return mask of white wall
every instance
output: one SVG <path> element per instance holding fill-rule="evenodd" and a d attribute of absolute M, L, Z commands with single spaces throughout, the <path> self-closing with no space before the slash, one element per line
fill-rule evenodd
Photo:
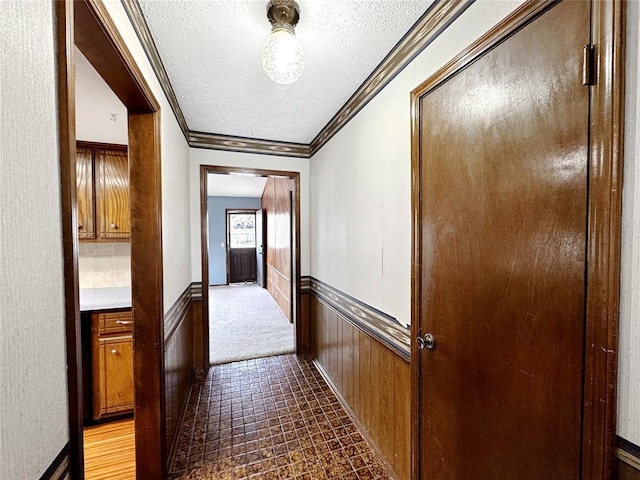
<path fill-rule="evenodd" d="M 410 99 L 410 92 L 439 68 L 508 14 L 518 5 L 519 1 L 476 2 L 388 85 L 311 159 L 310 189 L 311 193 L 311 275 L 398 319 L 403 324 L 410 324 L 411 208 Z"/>
<path fill-rule="evenodd" d="M 640 54 L 638 46 L 640 17 L 640 3 L 636 1 L 627 2 L 627 40 L 625 130 L 625 156 L 623 194 L 623 226 L 620 323 L 619 338 L 618 427 L 618 435 L 640 446 L 640 221 L 640 143 L 640 99 L 638 95 L 638 84 L 640 80 Z"/>
<path fill-rule="evenodd" d="M 164 296 L 164 311 L 168 311 L 182 293 L 191 282 L 190 259 L 191 251 L 191 242 L 189 194 L 189 148 L 149 62 L 120 1 L 107 1 L 105 4 L 117 27 L 160 105 L 161 111 L 161 128 L 162 186 L 162 229 Z"/>
<path fill-rule="evenodd" d="M 115 144 L 128 145 L 128 128 L 127 109 L 78 48 L 74 46 L 75 62 L 76 128 L 76 139 L 80 140 Z"/>
<path fill-rule="evenodd" d="M 0 148 L 0 452 L 0 479 L 38 479 L 68 441 L 68 424 L 62 246 L 61 235 L 60 189 L 53 19 L 53 2 L 41 1 L 3 1 L 0 28 L 2 35 L 0 55 L 0 100 L 2 106 Z"/>
<path fill-rule="evenodd" d="M 206 165 L 261 169 L 300 172 L 300 208 L 301 226 L 300 239 L 301 275 L 309 275 L 310 270 L 309 255 L 309 159 L 295 158 L 245 153 L 217 151 L 213 150 L 192 148 L 190 152 L 190 188 L 191 224 L 192 237 L 191 242 L 191 260 L 192 278 L 195 283 L 201 281 L 200 203 L 200 165 Z"/>

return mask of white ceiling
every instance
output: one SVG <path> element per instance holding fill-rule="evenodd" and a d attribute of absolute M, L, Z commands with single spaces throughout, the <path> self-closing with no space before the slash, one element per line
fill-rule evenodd
<path fill-rule="evenodd" d="M 306 54 L 305 68 L 300 80 L 290 85 L 279 85 L 271 81 L 262 70 L 260 53 L 264 42 L 271 30 L 266 15 L 267 0 L 138 0 L 190 130 L 203 132 L 309 144 L 431 4 L 434 0 L 297 0 L 300 7 L 300 21 L 295 30 Z"/>
<path fill-rule="evenodd" d="M 261 197 L 268 178 L 264 177 L 249 176 L 237 174 L 208 174 L 207 181 L 207 196 L 214 196 L 241 197 Z"/>
<path fill-rule="evenodd" d="M 75 84 L 76 106 L 76 136 L 78 140 L 126 145 L 128 143 L 127 114 L 126 108 L 82 53 L 75 46 Z"/>

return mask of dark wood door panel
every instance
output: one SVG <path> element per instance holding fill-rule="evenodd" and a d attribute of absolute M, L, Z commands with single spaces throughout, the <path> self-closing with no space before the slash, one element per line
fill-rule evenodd
<path fill-rule="evenodd" d="M 580 471 L 583 371 L 588 139 L 588 88 L 582 85 L 582 50 L 589 41 L 590 2 L 562 2 L 420 100 L 421 273 L 419 299 L 421 333 L 434 333 L 437 347 L 419 352 L 421 386 L 420 459 L 421 478 L 461 480 L 526 479 L 578 479 Z"/>
<path fill-rule="evenodd" d="M 233 248 L 229 250 L 229 283 L 244 282 L 254 282 L 256 279 L 256 248 Z"/>

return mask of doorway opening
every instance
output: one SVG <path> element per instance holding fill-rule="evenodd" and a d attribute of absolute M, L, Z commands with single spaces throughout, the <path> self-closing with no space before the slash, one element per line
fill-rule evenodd
<path fill-rule="evenodd" d="M 79 227 L 82 232 L 86 226 L 78 222 L 78 205 L 75 80 L 76 46 L 126 108 L 128 170 L 130 211 L 131 303 L 133 319 L 112 318 L 114 329 L 126 326 L 131 329 L 137 352 L 133 361 L 133 385 L 135 401 L 135 456 L 136 470 L 144 473 L 144 478 L 166 478 L 166 462 L 162 325 L 156 320 L 163 317 L 162 296 L 161 200 L 159 106 L 102 2 L 91 0 L 78 1 L 66 0 L 55 3 L 57 50 L 62 229 L 64 252 L 65 300 L 68 372 L 70 451 L 70 473 L 72 478 L 84 479 L 84 453 L 83 430 L 85 416 L 83 366 L 83 328 L 80 312 L 79 271 Z M 105 343 L 104 350 L 110 360 L 122 359 L 129 351 L 122 342 L 108 351 Z M 105 228 L 114 230 L 113 235 L 118 236 L 124 225 L 112 221 Z"/>
<path fill-rule="evenodd" d="M 103 477 L 106 471 L 115 479 L 133 478 L 135 474 L 135 456 L 133 362 L 134 353 L 132 332 L 131 297 L 130 201 L 129 188 L 127 109 L 79 49 L 75 46 L 76 139 L 77 228 L 79 237 L 78 264 L 79 298 L 81 319 L 83 399 L 84 407 L 83 429 L 85 478 L 89 480 Z"/>
<path fill-rule="evenodd" d="M 202 334 L 203 369 L 210 365 L 298 351 L 300 277 L 299 238 L 300 213 L 299 202 L 299 173 L 256 169 L 242 169 L 230 167 L 201 166 L 201 226 L 203 295 Z M 247 340 L 247 331 L 251 331 L 251 341 Z"/>

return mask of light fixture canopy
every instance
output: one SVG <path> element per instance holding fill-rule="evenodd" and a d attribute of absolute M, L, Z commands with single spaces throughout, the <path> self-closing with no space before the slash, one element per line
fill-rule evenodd
<path fill-rule="evenodd" d="M 262 65 L 269 78 L 277 83 L 286 85 L 295 82 L 300 76 L 304 68 L 305 57 L 301 44 L 295 36 L 294 28 L 299 20 L 299 5 L 293 0 L 270 0 L 267 5 L 267 16 L 272 26 L 271 33 L 264 43 L 262 51 Z"/>

